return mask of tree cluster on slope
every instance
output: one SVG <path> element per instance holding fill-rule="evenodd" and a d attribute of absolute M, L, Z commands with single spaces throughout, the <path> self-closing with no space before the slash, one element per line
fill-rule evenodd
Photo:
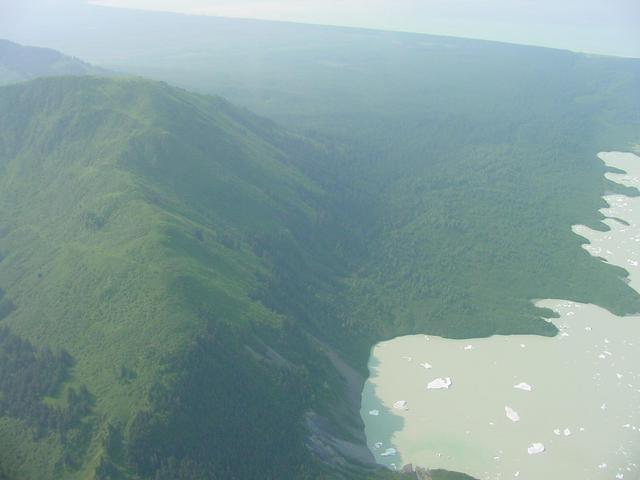
<path fill-rule="evenodd" d="M 54 352 L 47 347 L 41 348 L 36 347 L 30 342 L 12 333 L 7 326 L 0 327 L 0 416 L 7 416 L 25 420 L 34 428 L 37 437 L 53 432 L 63 433 L 71 427 L 76 421 L 89 413 L 93 399 L 84 385 L 78 389 L 68 388 L 66 394 L 66 408 L 52 407 L 43 402 L 43 398 L 55 396 L 68 376 L 69 369 L 73 363 L 71 356 L 66 351 Z"/>

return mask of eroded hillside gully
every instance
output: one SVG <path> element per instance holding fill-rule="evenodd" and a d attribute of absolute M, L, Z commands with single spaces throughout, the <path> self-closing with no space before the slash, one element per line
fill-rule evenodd
<path fill-rule="evenodd" d="M 562 300 L 539 300 L 536 305 L 554 310 L 560 317 L 553 320 L 561 333 L 553 338 L 520 335 L 468 340 L 453 340 L 422 335 L 407 336 L 380 343 L 373 348 L 369 363 L 370 375 L 362 393 L 362 412 L 368 445 L 378 462 L 394 469 L 408 463 L 434 468 L 462 471 L 480 479 L 518 478 L 526 480 L 560 478 L 565 480 L 640 479 L 640 316 L 618 317 L 595 305 Z M 579 225 L 573 227 L 574 232 L 590 241 L 583 247 L 595 257 L 627 269 L 631 287 L 640 292 L 640 197 L 611 195 L 603 197 L 610 206 L 602 210 L 610 231 L 601 232 Z M 607 178 L 626 186 L 640 188 L 640 158 L 632 153 L 609 152 L 598 155 L 609 166 L 624 170 L 626 174 L 606 173 Z"/>

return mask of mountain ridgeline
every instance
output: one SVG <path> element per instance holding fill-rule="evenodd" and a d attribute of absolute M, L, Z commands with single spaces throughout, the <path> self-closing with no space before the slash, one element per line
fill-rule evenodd
<path fill-rule="evenodd" d="M 76 75 L 106 75 L 107 71 L 84 62 L 76 58 L 67 56 L 53 49 L 25 46 L 0 38 L 0 85 L 8 84 L 45 76 Z"/>
<path fill-rule="evenodd" d="M 402 48 L 381 33 L 333 31 L 334 47 L 347 37 L 350 47 L 304 58 L 315 65 L 311 70 L 297 69 L 275 49 L 264 54 L 293 78 L 279 93 L 264 87 L 286 80 L 271 73 L 243 84 L 241 90 L 220 89 L 281 123 L 271 122 L 225 100 L 138 78 L 63 77 L 38 79 L 0 88 L 0 479 L 108 479 L 393 478 L 401 476 L 378 468 L 365 444 L 358 405 L 370 348 L 375 342 L 402 334 L 425 333 L 459 338 L 516 333 L 555 335 L 555 329 L 530 300 L 549 297 L 593 301 L 619 314 L 640 311 L 640 299 L 625 283 L 625 271 L 591 259 L 569 227 L 578 222 L 598 227 L 602 192 L 631 191 L 602 178 L 605 168 L 594 155 L 601 149 L 622 148 L 640 137 L 640 62 L 451 39 L 419 48 L 401 34 Z M 204 90 L 212 76 L 206 65 L 197 65 L 192 87 Z M 190 77 L 182 65 L 170 80 L 186 85 Z M 433 471 L 432 479 L 465 478 L 462 474 Z M 398 67 L 373 76 L 382 61 Z M 145 75 L 165 76 L 147 64 Z"/>

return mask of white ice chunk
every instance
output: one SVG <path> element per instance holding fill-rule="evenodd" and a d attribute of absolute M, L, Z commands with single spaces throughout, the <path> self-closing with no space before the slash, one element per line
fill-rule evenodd
<path fill-rule="evenodd" d="M 408 410 L 408 404 L 406 400 L 398 400 L 393 404 L 393 408 L 399 410 Z"/>
<path fill-rule="evenodd" d="M 505 413 L 507 417 L 508 418 L 513 422 L 518 422 L 520 421 L 520 417 L 518 413 L 515 410 L 508 406 L 505 406 Z"/>
<path fill-rule="evenodd" d="M 532 389 L 531 385 L 525 382 L 521 382 L 515 385 L 514 384 L 514 388 L 519 389 L 525 391 L 531 391 Z"/>
<path fill-rule="evenodd" d="M 419 364 L 419 365 L 424 368 L 427 369 L 431 369 L 432 367 L 433 366 L 426 362 L 422 363 Z"/>
<path fill-rule="evenodd" d="M 528 454 L 532 455 L 537 454 L 544 453 L 545 449 L 544 445 L 541 443 L 532 443 L 528 448 L 527 450 Z"/>
<path fill-rule="evenodd" d="M 375 409 L 368 411 L 369 415 L 374 416 L 378 416 L 380 412 L 378 411 L 380 410 Z"/>
<path fill-rule="evenodd" d="M 432 381 L 428 383 L 427 388 L 430 389 L 447 389 L 451 386 L 452 382 L 449 376 L 445 378 L 437 378 Z"/>
<path fill-rule="evenodd" d="M 384 457 L 391 456 L 395 456 L 397 452 L 396 449 L 391 447 L 392 448 L 387 448 L 383 453 L 379 454 Z"/>

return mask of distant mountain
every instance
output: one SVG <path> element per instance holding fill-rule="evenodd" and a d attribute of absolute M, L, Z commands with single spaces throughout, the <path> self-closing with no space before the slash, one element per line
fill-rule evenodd
<path fill-rule="evenodd" d="M 108 74 L 106 70 L 93 66 L 78 59 L 67 56 L 55 50 L 44 48 L 25 46 L 0 38 L 0 85 L 18 82 L 38 77 L 69 75 L 103 75 Z"/>

